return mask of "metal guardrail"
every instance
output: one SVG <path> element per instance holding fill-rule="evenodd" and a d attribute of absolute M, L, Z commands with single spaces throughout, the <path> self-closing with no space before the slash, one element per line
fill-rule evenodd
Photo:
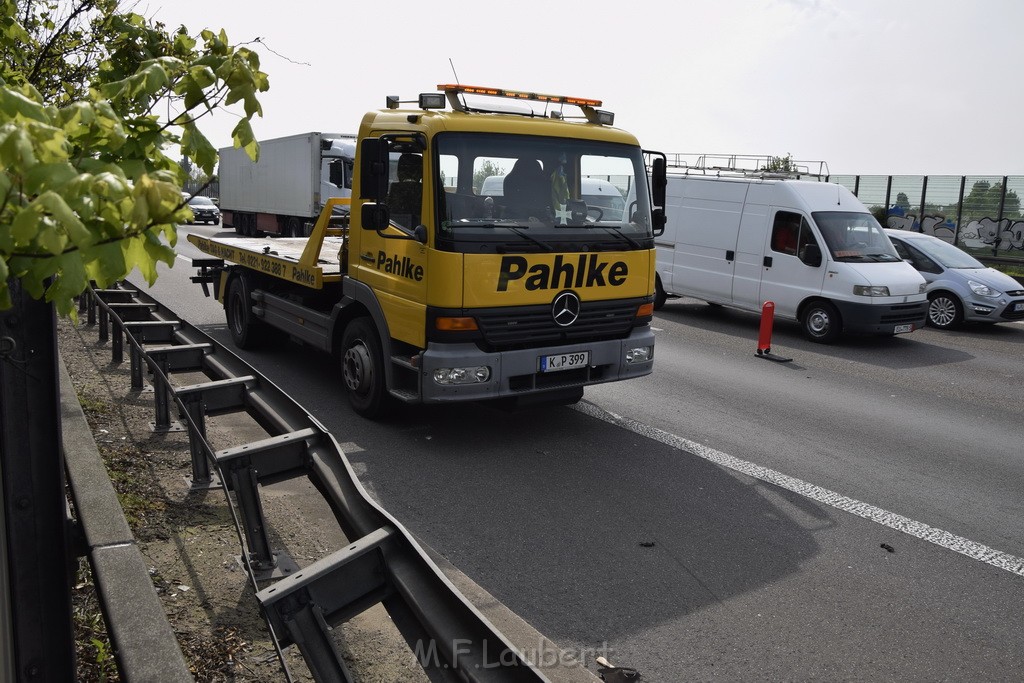
<path fill-rule="evenodd" d="M 155 429 L 171 429 L 171 403 L 185 422 L 189 434 L 193 488 L 221 487 L 226 494 L 242 547 L 242 560 L 278 652 L 285 676 L 292 681 L 281 649 L 295 643 L 316 681 L 352 681 L 329 630 L 379 602 L 384 606 L 414 653 L 430 653 L 416 659 L 432 681 L 511 682 L 549 680 L 513 647 L 446 578 L 401 524 L 367 495 L 334 437 L 294 400 L 227 349 L 127 282 L 113 289 L 93 290 L 80 305 L 90 324 L 97 324 L 101 341 L 110 341 L 113 362 L 123 362 L 125 340 L 129 346 L 132 388 L 142 389 L 144 368 L 151 374 L 154 387 Z M 271 547 L 260 501 L 260 485 L 299 477 L 307 477 L 327 501 L 350 545 L 280 579 L 279 566 L 287 559 Z M 206 438 L 206 415 L 246 411 L 269 433 L 266 439 L 215 452 Z M 188 386 L 173 386 L 169 376 L 179 372 L 202 372 L 210 381 Z"/>

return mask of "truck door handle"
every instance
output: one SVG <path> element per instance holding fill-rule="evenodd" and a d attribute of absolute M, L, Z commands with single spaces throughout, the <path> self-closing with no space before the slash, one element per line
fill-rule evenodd
<path fill-rule="evenodd" d="M 728 250 L 726 251 L 726 255 L 725 257 L 727 261 L 731 261 L 735 260 L 735 252 L 732 250 Z"/>
<path fill-rule="evenodd" d="M 371 251 L 366 253 L 361 253 L 360 256 L 361 259 L 367 262 L 374 263 L 375 259 Z"/>
<path fill-rule="evenodd" d="M 764 256 L 763 263 L 764 267 L 772 267 L 773 259 L 773 257 L 768 256 Z"/>

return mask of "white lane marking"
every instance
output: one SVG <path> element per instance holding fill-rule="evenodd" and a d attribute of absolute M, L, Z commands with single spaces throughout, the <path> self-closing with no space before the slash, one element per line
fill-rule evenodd
<path fill-rule="evenodd" d="M 628 418 L 613 414 L 583 400 L 573 407 L 580 412 L 680 450 L 684 450 L 704 459 L 754 478 L 794 492 L 818 502 L 867 519 L 1020 576 L 1024 576 L 1024 559 L 998 550 L 869 504 L 749 462 Z"/>

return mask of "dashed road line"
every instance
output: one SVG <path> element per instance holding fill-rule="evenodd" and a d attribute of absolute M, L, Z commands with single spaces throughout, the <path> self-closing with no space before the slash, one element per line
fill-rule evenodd
<path fill-rule="evenodd" d="M 789 476 L 768 468 L 746 461 L 626 417 L 615 415 L 584 400 L 574 406 L 577 411 L 678 449 L 686 451 L 706 460 L 759 480 L 781 487 L 815 501 L 858 516 L 1020 576 L 1024 577 L 1024 558 L 1015 556 L 926 524 Z"/>

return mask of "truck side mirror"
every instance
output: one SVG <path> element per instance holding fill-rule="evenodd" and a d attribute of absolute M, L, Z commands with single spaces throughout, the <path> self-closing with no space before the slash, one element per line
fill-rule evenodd
<path fill-rule="evenodd" d="M 653 206 L 652 210 L 653 234 L 657 236 L 663 234 L 667 219 L 665 210 L 667 195 L 667 164 L 664 155 L 653 157 L 651 177 Z"/>
<path fill-rule="evenodd" d="M 390 167 L 389 146 L 386 140 L 375 138 L 367 138 L 362 141 L 359 154 L 360 158 L 360 198 L 381 201 L 387 198 Z"/>
<path fill-rule="evenodd" d="M 801 251 L 799 258 L 805 264 L 811 267 L 819 267 L 822 262 L 822 253 L 819 245 L 815 243 L 811 243 L 804 246 Z"/>
<path fill-rule="evenodd" d="M 385 204 L 371 203 L 363 203 L 360 208 L 360 223 L 363 229 L 379 231 L 388 227 L 390 223 L 390 217 L 388 208 Z"/>

